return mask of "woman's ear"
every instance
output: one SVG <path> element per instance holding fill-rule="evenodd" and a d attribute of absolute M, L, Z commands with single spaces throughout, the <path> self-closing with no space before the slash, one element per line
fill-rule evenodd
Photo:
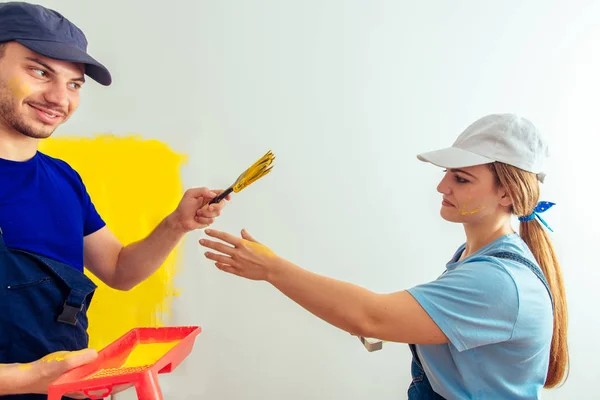
<path fill-rule="evenodd" d="M 511 198 L 506 190 L 502 187 L 499 190 L 499 195 L 501 196 L 499 202 L 500 205 L 504 207 L 508 207 L 512 206 L 513 203 Z"/>

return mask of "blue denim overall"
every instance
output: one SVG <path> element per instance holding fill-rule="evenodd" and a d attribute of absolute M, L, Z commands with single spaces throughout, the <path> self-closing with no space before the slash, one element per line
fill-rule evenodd
<path fill-rule="evenodd" d="M 443 400 L 445 399 L 434 391 L 425 373 L 414 344 L 408 344 L 413 357 L 411 368 L 412 381 L 408 389 L 408 400 Z M 553 309 L 554 309 L 554 304 L 550 289 L 546 279 L 539 267 L 527 259 L 517 254 L 509 252 L 498 252 L 489 255 L 495 257 L 509 259 L 519 262 L 525 265 L 539 278 L 546 288 L 551 300 Z"/>
<path fill-rule="evenodd" d="M 87 313 L 96 286 L 89 278 L 79 271 L 67 265 L 45 257 L 22 250 L 6 247 L 0 228 L 0 363 L 26 363 L 37 360 L 53 352 L 65 350 L 73 351 L 83 349 L 88 346 L 87 328 L 88 324 Z M 47 399 L 46 395 L 18 395 L 0 396 L 0 399 L 21 400 L 38 400 Z"/>

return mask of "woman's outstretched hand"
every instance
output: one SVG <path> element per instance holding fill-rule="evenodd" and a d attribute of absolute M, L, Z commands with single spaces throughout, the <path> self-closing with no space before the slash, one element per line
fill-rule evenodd
<path fill-rule="evenodd" d="M 270 276 L 278 265 L 280 258 L 267 247 L 257 241 L 244 229 L 241 232 L 241 237 L 237 237 L 227 233 L 213 229 L 206 229 L 205 232 L 208 236 L 218 239 L 224 243 L 208 239 L 202 239 L 198 242 L 203 246 L 216 252 L 207 251 L 205 254 L 206 258 L 215 261 L 217 268 L 223 271 L 242 277 L 253 280 L 261 280 L 268 281 Z"/>

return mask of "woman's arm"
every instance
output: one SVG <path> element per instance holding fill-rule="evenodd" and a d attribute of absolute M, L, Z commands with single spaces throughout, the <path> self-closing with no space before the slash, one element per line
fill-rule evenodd
<path fill-rule="evenodd" d="M 237 238 L 229 234 L 211 229 L 206 231 L 207 235 L 217 238 L 231 245 L 230 246 L 210 240 L 201 240 L 200 244 L 223 254 L 207 252 L 206 257 L 215 261 L 218 268 L 227 272 L 250 279 L 267 281 L 295 302 L 316 316 L 337 327 L 356 335 L 403 343 L 426 344 L 446 343 L 448 339 L 419 304 L 408 292 L 404 291 L 388 294 L 377 294 L 355 285 L 316 274 L 303 269 L 275 255 L 271 250 L 254 240 L 246 231 L 242 231 L 242 238 Z"/>
<path fill-rule="evenodd" d="M 278 259 L 268 280 L 274 286 L 284 294 L 316 316 L 339 328 L 359 336 L 376 338 L 388 341 L 418 344 L 433 344 L 446 343 L 448 339 L 414 298 L 406 291 L 387 294 L 377 294 L 358 286 L 309 272 L 282 259 Z"/>

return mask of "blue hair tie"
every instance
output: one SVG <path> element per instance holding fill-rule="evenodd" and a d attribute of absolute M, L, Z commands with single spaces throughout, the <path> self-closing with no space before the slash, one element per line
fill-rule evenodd
<path fill-rule="evenodd" d="M 522 222 L 526 222 L 531 220 L 537 217 L 552 233 L 553 231 L 539 214 L 544 212 L 551 208 L 555 203 L 544 201 L 540 201 L 536 206 L 531 214 L 527 216 L 518 217 L 518 220 Z"/>

